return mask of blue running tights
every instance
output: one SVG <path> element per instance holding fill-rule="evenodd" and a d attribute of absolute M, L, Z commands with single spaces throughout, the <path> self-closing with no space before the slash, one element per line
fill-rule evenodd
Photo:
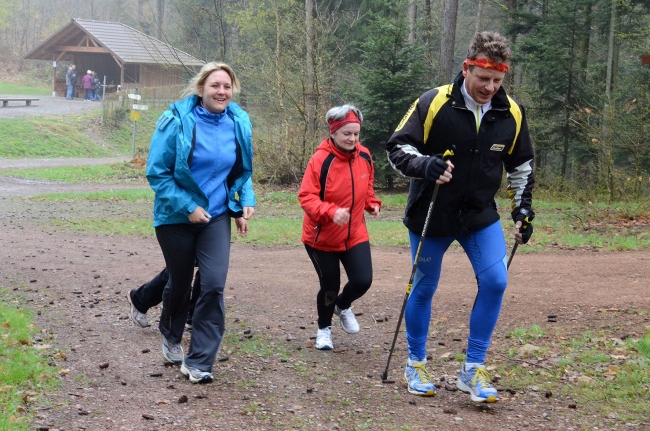
<path fill-rule="evenodd" d="M 471 363 L 484 363 L 487 350 L 500 313 L 504 293 L 507 285 L 506 246 L 500 222 L 498 221 L 491 225 L 471 234 L 462 234 L 457 237 L 426 237 L 421 250 L 419 262 L 405 310 L 405 319 L 409 356 L 410 360 L 425 360 L 428 330 L 432 312 L 431 307 L 433 297 L 439 282 L 443 255 L 454 240 L 458 241 L 469 258 L 478 282 L 478 291 L 470 317 L 466 362 Z M 409 231 L 412 260 L 414 259 L 421 236 Z"/>

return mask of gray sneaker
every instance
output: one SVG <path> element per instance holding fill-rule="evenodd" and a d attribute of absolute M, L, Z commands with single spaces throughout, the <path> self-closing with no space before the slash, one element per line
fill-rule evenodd
<path fill-rule="evenodd" d="M 163 336 L 162 349 L 163 355 L 168 362 L 178 365 L 182 363 L 184 358 L 184 354 L 183 349 L 180 343 L 173 343 L 169 341 Z"/>
<path fill-rule="evenodd" d="M 150 326 L 148 322 L 147 315 L 138 311 L 135 307 L 132 302 L 131 295 L 131 291 L 128 291 L 126 296 L 130 304 L 130 317 L 133 322 L 137 325 L 143 328 Z"/>
<path fill-rule="evenodd" d="M 181 373 L 189 378 L 190 382 L 195 383 L 209 383 L 213 381 L 213 377 L 211 373 L 202 371 L 195 368 L 190 367 L 186 366 L 184 361 L 181 366 Z"/>

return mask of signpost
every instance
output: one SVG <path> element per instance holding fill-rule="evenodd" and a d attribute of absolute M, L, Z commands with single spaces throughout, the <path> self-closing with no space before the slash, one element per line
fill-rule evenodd
<path fill-rule="evenodd" d="M 132 134 L 133 138 L 132 149 L 132 160 L 135 156 L 135 150 L 136 130 L 137 126 L 136 125 L 140 118 L 141 111 L 149 110 L 147 105 L 134 103 L 130 112 L 130 119 L 133 123 L 133 130 Z M 127 98 L 137 101 L 141 101 L 141 95 L 134 93 L 129 93 Z M 137 92 L 137 88 L 135 91 Z"/>

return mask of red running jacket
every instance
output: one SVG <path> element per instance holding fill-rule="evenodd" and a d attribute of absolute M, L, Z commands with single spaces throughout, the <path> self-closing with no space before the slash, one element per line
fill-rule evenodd
<path fill-rule="evenodd" d="M 381 207 L 381 201 L 374 196 L 374 168 L 369 150 L 358 142 L 354 152 L 348 153 L 340 151 L 329 138 L 321 142 L 308 164 L 302 181 L 298 196 L 301 206 L 305 212 L 303 223 L 302 243 L 321 251 L 338 252 L 347 250 L 358 244 L 369 240 L 364 214 L 364 210 L 371 210 L 372 205 Z M 340 227 L 332 221 L 337 208 L 349 208 L 350 222 Z"/>

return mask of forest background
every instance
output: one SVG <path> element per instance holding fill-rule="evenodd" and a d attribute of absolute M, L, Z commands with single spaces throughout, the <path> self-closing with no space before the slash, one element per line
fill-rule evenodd
<path fill-rule="evenodd" d="M 377 168 L 376 186 L 389 189 L 405 182 L 393 174 L 384 155 L 384 144 L 410 105 L 424 90 L 451 82 L 460 69 L 474 32 L 494 29 L 510 39 L 515 54 L 504 84 L 509 94 L 525 106 L 536 151 L 536 173 L 539 185 L 574 196 L 593 192 L 607 200 L 646 199 L 650 190 L 650 70 L 644 63 L 650 53 L 650 0 L 322 0 L 191 0 L 0 0 L 0 57 L 46 84 L 51 78 L 50 62 L 21 60 L 24 55 L 74 18 L 123 22 L 206 61 L 225 61 L 234 67 L 244 87 L 237 100 L 250 113 L 254 124 L 257 182 L 285 184 L 297 183 L 314 148 L 325 135 L 324 114 L 332 106 L 350 102 L 360 107 L 365 115 L 361 141 L 372 150 Z"/>

